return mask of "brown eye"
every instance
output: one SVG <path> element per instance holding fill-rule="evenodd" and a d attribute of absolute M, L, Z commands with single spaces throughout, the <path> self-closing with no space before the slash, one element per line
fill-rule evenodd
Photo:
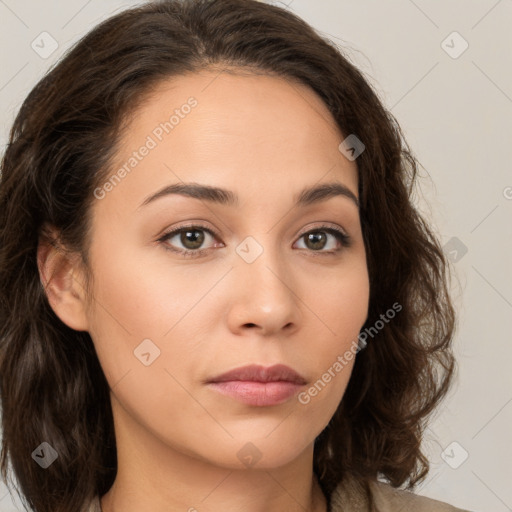
<path fill-rule="evenodd" d="M 193 229 L 180 230 L 180 242 L 184 245 L 186 249 L 199 249 L 202 244 L 203 244 L 205 237 L 204 233 L 201 232 L 203 230 Z"/>
<path fill-rule="evenodd" d="M 327 242 L 327 236 L 325 232 L 312 232 L 304 235 L 306 241 L 306 245 L 313 250 L 319 250 L 324 248 Z"/>
<path fill-rule="evenodd" d="M 341 231 L 335 228 L 324 226 L 309 231 L 300 236 L 300 240 L 305 240 L 305 248 L 310 250 L 313 252 L 320 252 L 331 253 L 339 251 L 340 247 L 336 243 L 336 241 L 342 246 L 345 247 L 350 247 L 350 237 Z M 322 250 L 329 244 L 329 234 L 336 240 L 331 243 L 331 247 L 326 250 Z"/>
<path fill-rule="evenodd" d="M 181 227 L 163 235 L 158 241 L 162 243 L 165 249 L 181 254 L 187 257 L 194 257 L 202 255 L 206 252 L 210 251 L 211 247 L 202 247 L 205 242 L 206 237 L 208 236 L 215 240 L 217 235 L 207 227 L 193 225 Z M 169 242 L 174 239 L 177 239 L 172 243 Z"/>

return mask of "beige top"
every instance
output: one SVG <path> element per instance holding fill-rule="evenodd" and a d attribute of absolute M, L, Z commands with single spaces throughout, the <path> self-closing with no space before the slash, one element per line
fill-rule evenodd
<path fill-rule="evenodd" d="M 412 512 L 471 512 L 465 509 L 461 509 L 440 501 L 415 494 L 411 492 L 397 489 L 388 484 L 377 482 L 371 483 L 371 490 L 375 505 L 378 512 Z M 356 480 L 348 479 L 344 479 L 337 487 L 332 494 L 331 499 L 331 512 L 367 512 L 370 510 L 367 496 L 362 486 Z"/>
<path fill-rule="evenodd" d="M 411 492 L 396 489 L 387 484 L 376 482 L 371 485 L 372 492 L 378 512 L 408 512 L 412 511 L 417 512 L 470 512 L 470 511 L 454 507 L 446 503 L 418 495 Z M 340 483 L 333 493 L 331 499 L 331 512 L 369 512 L 369 504 L 365 493 L 362 487 L 354 480 L 347 479 Z M 100 501 L 97 495 L 84 512 L 101 512 Z"/>

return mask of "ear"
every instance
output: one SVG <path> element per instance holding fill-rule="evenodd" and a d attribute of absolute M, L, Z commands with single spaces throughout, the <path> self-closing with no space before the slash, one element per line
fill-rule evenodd
<path fill-rule="evenodd" d="M 78 331 L 88 331 L 86 296 L 84 286 L 83 273 L 81 268 L 79 255 L 73 254 L 64 250 L 57 241 L 56 231 L 54 228 L 46 229 L 47 234 L 40 236 L 37 251 L 37 263 L 41 282 L 44 287 L 50 305 L 57 316 L 69 327 Z"/>

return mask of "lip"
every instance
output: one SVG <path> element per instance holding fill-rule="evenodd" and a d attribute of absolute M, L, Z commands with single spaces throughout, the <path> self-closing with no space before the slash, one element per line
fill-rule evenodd
<path fill-rule="evenodd" d="M 233 369 L 206 382 L 208 386 L 214 390 L 249 405 L 260 406 L 269 406 L 283 403 L 296 393 L 307 382 L 302 376 L 290 367 L 281 364 L 277 364 L 269 367 L 265 367 L 258 365 L 251 365 Z"/>
<path fill-rule="evenodd" d="M 282 364 L 278 364 L 268 367 L 253 364 L 242 367 L 236 368 L 211 379 L 207 382 L 247 381 L 259 382 L 261 383 L 283 381 L 302 385 L 306 383 L 304 377 L 290 367 Z"/>

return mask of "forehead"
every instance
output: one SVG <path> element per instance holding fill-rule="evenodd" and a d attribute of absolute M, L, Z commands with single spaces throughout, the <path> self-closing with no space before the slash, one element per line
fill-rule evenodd
<path fill-rule="evenodd" d="M 158 124 L 170 121 L 174 113 L 172 132 L 175 142 L 182 136 L 190 143 L 197 141 L 197 150 L 208 140 L 216 139 L 237 138 L 256 144 L 260 139 L 270 143 L 272 136 L 289 133 L 301 138 L 295 142 L 291 138 L 275 140 L 276 145 L 293 147 L 308 141 L 312 143 L 324 140 L 326 132 L 330 133 L 335 142 L 343 136 L 323 100 L 308 86 L 291 79 L 277 76 L 235 70 L 205 70 L 175 77 L 160 83 L 146 96 L 142 106 L 136 109 L 124 138 L 125 143 L 136 143 L 135 137 L 152 132 Z M 192 130 L 199 130 L 200 139 L 190 137 Z M 193 100 L 198 104 L 190 109 L 186 104 Z M 325 140 L 328 145 L 333 140 Z M 180 122 L 187 119 L 186 123 Z"/>
<path fill-rule="evenodd" d="M 295 191 L 322 180 L 332 181 L 336 178 L 347 185 L 357 194 L 357 165 L 343 157 L 338 148 L 344 137 L 327 107 L 318 95 L 306 85 L 271 75 L 205 70 L 180 76 L 162 82 L 148 94 L 132 115 L 122 137 L 120 148 L 112 169 L 113 173 L 123 165 L 128 170 L 122 180 L 106 198 L 110 200 L 116 196 L 117 206 L 125 205 L 132 210 L 140 205 L 141 201 L 156 188 L 181 181 L 194 181 L 238 190 L 241 197 L 245 191 L 281 189 L 281 195 L 289 191 L 290 199 Z M 150 147 L 142 158 L 132 155 L 145 146 Z M 133 165 L 125 165 L 130 160 Z"/>

